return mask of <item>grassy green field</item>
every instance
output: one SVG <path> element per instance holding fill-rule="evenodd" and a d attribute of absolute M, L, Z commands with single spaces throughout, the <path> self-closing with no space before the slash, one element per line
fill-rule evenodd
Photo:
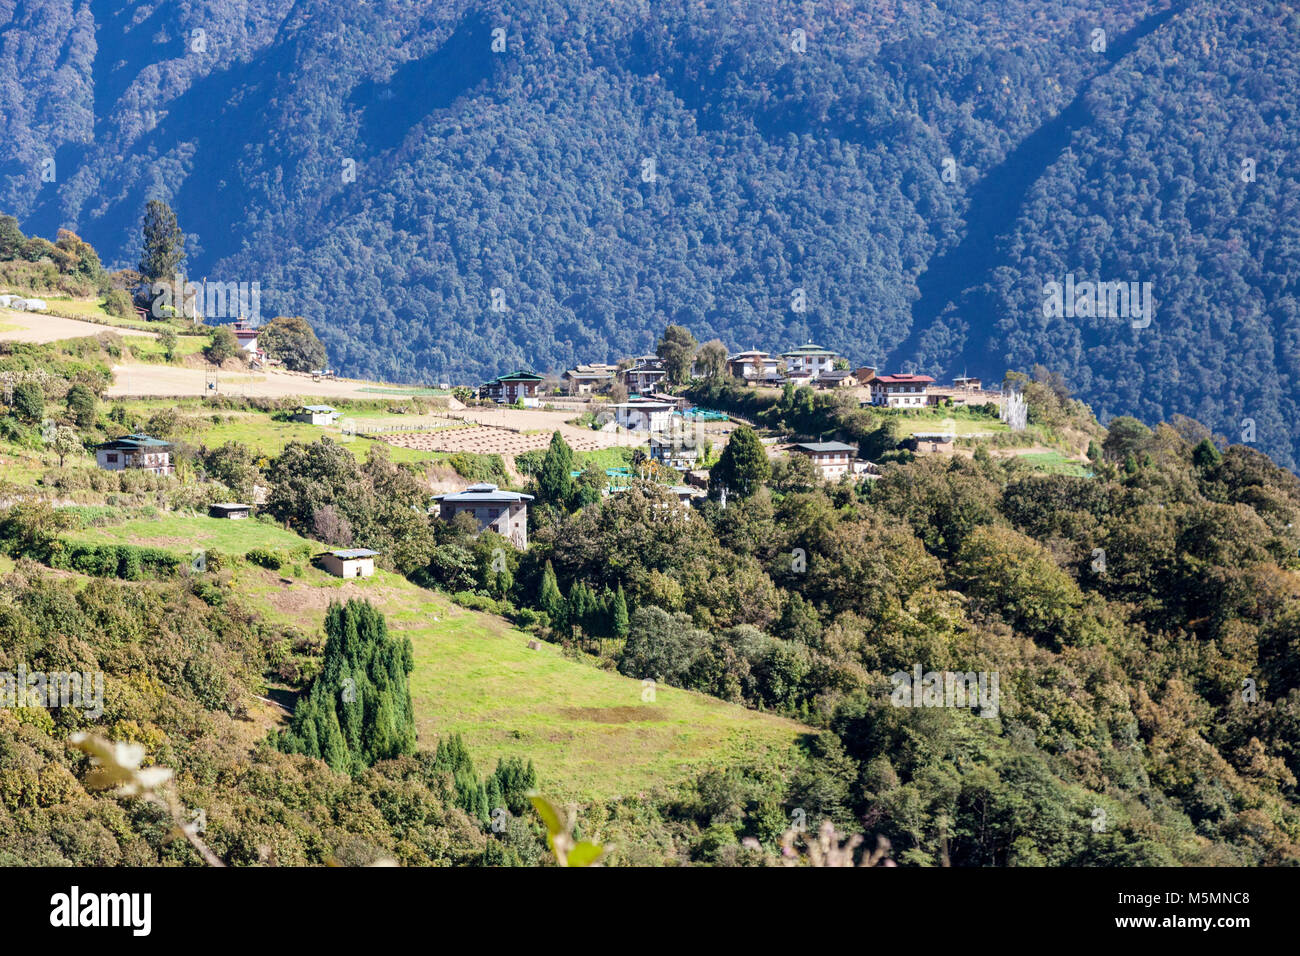
<path fill-rule="evenodd" d="M 632 448 L 614 447 L 588 451 L 578 451 L 574 452 L 575 467 L 582 468 L 589 464 L 594 464 L 597 468 L 608 469 L 628 467 L 632 450 Z"/>
<path fill-rule="evenodd" d="M 119 317 L 107 312 L 101 305 L 102 297 L 87 298 L 53 298 L 45 296 L 51 312 L 98 323 L 124 328 L 154 331 L 161 331 L 161 323 L 151 324 L 140 320 L 134 315 L 127 317 Z"/>
<path fill-rule="evenodd" d="M 399 387 L 369 386 L 358 390 L 368 393 L 376 393 L 377 397 L 389 396 L 412 397 L 444 397 L 451 394 L 449 390 L 444 390 L 426 387 L 413 387 L 405 388 Z"/>
<path fill-rule="evenodd" d="M 992 433 L 1009 432 L 1009 427 L 998 419 L 974 414 L 968 410 L 960 408 L 927 410 L 922 412 L 911 412 L 892 416 L 897 423 L 900 436 L 907 436 L 920 432 L 947 432 L 951 429 L 945 423 L 952 426 L 951 430 L 958 436 L 966 436 Z"/>
<path fill-rule="evenodd" d="M 80 528 L 65 535 L 68 539 L 92 543 L 131 544 L 159 548 L 187 555 L 195 548 L 212 549 L 240 556 L 253 548 L 288 550 L 308 544 L 315 550 L 323 550 L 323 546 L 306 540 L 295 533 L 256 519 L 232 520 L 214 518 L 192 513 L 172 513 L 149 517 L 134 517 L 120 522 Z"/>
<path fill-rule="evenodd" d="M 542 789 L 563 799 L 588 800 L 603 799 L 675 786 L 708 768 L 742 762 L 781 767 L 791 761 L 790 745 L 809 729 L 793 721 L 751 711 L 698 694 L 661 686 L 646 700 L 641 682 L 565 657 L 557 646 L 543 643 L 537 651 L 527 648 L 529 637 L 499 617 L 460 608 L 442 595 L 416 587 L 399 576 L 380 571 L 370 580 L 345 582 L 325 576 L 313 567 L 302 580 L 285 586 L 276 574 L 241 570 L 241 590 L 266 609 L 270 616 L 298 626 L 320 627 L 329 600 L 365 596 L 384 612 L 391 628 L 412 640 L 416 658 L 411 684 L 421 748 L 431 748 L 441 735 L 462 734 L 481 770 L 490 770 L 499 758 L 514 756 L 535 761 Z"/>
<path fill-rule="evenodd" d="M 1051 452 L 1031 453 L 1017 455 L 1017 460 L 1024 462 L 1039 470 L 1055 474 L 1063 474 L 1084 477 L 1091 474 L 1091 468 L 1085 464 L 1068 458 L 1056 450 Z"/>
<path fill-rule="evenodd" d="M 331 426 L 313 425 L 307 423 L 275 420 L 268 412 L 213 411 L 204 407 L 201 400 L 178 401 L 169 399 L 136 399 L 120 403 L 143 418 L 165 408 L 175 408 L 189 419 L 190 427 L 182 437 L 191 444 L 216 447 L 230 441 L 242 442 L 259 454 L 270 457 L 275 456 L 290 442 L 314 443 L 324 436 L 346 445 L 358 459 L 366 459 L 375 443 L 370 439 L 354 435 L 345 435 L 339 423 Z M 388 445 L 389 455 L 392 461 L 413 463 L 438 460 L 436 453 Z M 366 418 L 367 424 L 404 423 L 423 420 L 412 416 L 395 416 L 377 412 L 372 415 L 348 412 L 345 416 L 357 419 Z"/>
<path fill-rule="evenodd" d="M 131 337 L 124 343 L 135 358 L 144 361 L 166 362 L 166 350 L 159 338 L 143 337 Z M 200 353 L 209 343 L 209 337 L 205 335 L 178 335 L 173 354 L 175 358 L 179 359 Z M 161 327 L 156 327 L 148 331 L 161 331 Z"/>
<path fill-rule="evenodd" d="M 557 646 L 543 643 L 537 651 L 527 647 L 530 636 L 500 617 L 458 607 L 445 595 L 416 586 L 400 576 L 380 570 L 372 579 L 342 581 L 307 563 L 300 574 L 242 565 L 234 567 L 232 585 L 271 621 L 307 630 L 321 628 L 328 603 L 353 597 L 369 598 L 385 615 L 391 628 L 412 640 L 416 658 L 411 684 L 421 748 L 433 748 L 438 737 L 458 732 L 464 737 L 481 771 L 489 771 L 499 758 L 514 756 L 535 761 L 543 789 L 559 798 L 584 801 L 609 798 L 677 785 L 707 768 L 742 762 L 783 768 L 792 760 L 790 745 L 809 729 L 796 722 L 731 705 L 700 694 L 659 686 L 650 696 L 640 682 L 565 656 Z M 237 556 L 252 548 L 291 550 L 309 542 L 293 533 L 255 520 L 231 521 L 179 513 L 135 518 L 102 527 L 88 527 L 65 535 L 72 540 L 158 547 L 186 556 L 197 546 Z"/>

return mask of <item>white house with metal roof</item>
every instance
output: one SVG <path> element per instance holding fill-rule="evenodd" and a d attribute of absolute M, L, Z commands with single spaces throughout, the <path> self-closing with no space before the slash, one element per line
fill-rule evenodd
<path fill-rule="evenodd" d="M 292 416 L 294 421 L 303 422 L 318 425 L 330 425 L 336 421 L 340 413 L 329 405 L 305 405 L 299 407 Z"/>
<path fill-rule="evenodd" d="M 898 373 L 878 376 L 870 382 L 872 405 L 894 408 L 924 407 L 927 403 L 927 389 L 935 383 L 932 377 L 923 375 Z"/>
<path fill-rule="evenodd" d="M 331 550 L 321 556 L 321 565 L 329 573 L 341 578 L 360 578 L 373 576 L 375 570 L 374 559 L 379 552 L 363 548 Z"/>
<path fill-rule="evenodd" d="M 675 405 L 671 402 L 659 401 L 636 400 L 607 406 L 614 410 L 618 426 L 629 431 L 642 431 L 655 433 L 669 430 Z"/>
<path fill-rule="evenodd" d="M 146 471 L 156 474 L 170 475 L 174 473 L 174 466 L 171 461 L 170 454 L 172 447 L 171 443 L 141 434 L 130 434 L 95 446 L 97 465 L 102 469 L 116 471 L 129 469 Z"/>
<path fill-rule="evenodd" d="M 789 376 L 795 380 L 806 376 L 814 380 L 823 373 L 833 371 L 836 361 L 841 357 L 834 352 L 811 343 L 798 348 L 782 353 Z"/>

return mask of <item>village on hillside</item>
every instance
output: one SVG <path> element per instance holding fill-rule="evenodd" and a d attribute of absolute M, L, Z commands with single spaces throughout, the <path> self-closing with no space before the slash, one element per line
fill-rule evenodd
<path fill-rule="evenodd" d="M 849 358 L 810 342 L 777 354 L 753 349 L 727 354 L 714 343 L 701 346 L 681 327 L 670 327 L 656 352 L 609 363 L 580 363 L 558 376 L 521 368 L 477 385 L 408 386 L 343 380 L 325 367 L 293 372 L 265 348 L 257 326 L 242 319 L 210 328 L 197 324 L 185 331 L 230 330 L 233 354 L 215 362 L 203 353 L 167 365 L 120 363 L 104 397 L 152 404 L 160 399 L 213 401 L 278 395 L 282 419 L 346 441 L 374 440 L 415 461 L 455 460 L 466 474 L 465 461 L 495 459 L 494 481 L 464 480 L 445 473 L 430 481 L 429 514 L 449 521 L 466 513 L 481 531 L 492 530 L 522 550 L 528 545 L 528 467 L 558 436 L 597 473 L 601 496 L 619 494 L 639 479 L 664 488 L 686 511 L 711 497 L 726 500 L 727 489 L 710 475 L 737 428 L 751 428 L 769 462 L 800 460 L 808 474 L 825 483 L 877 481 L 881 458 L 968 455 L 985 440 L 996 454 L 1041 458 L 1047 470 L 1083 470 L 1088 463 L 1081 451 L 1007 441 L 1026 430 L 1026 408 L 1015 390 L 985 387 L 979 378 L 963 375 L 944 385 L 927 375 L 853 366 Z M 177 435 L 153 434 L 147 427 L 90 445 L 97 469 L 176 475 Z M 153 322 L 139 312 L 122 320 L 86 313 L 84 319 L 59 318 L 58 305 L 7 294 L 0 302 L 19 323 L 0 338 L 59 322 L 58 335 L 97 331 L 95 323 L 110 322 L 116 333 L 154 339 Z M 806 431 L 764 423 L 737 407 L 739 396 L 757 410 L 786 404 L 817 408 L 817 427 Z M 341 548 L 319 554 L 318 566 L 340 577 L 368 576 L 374 572 L 376 550 Z M 872 445 L 836 422 L 858 408 L 888 421 L 888 438 Z M 247 501 L 211 502 L 209 516 L 226 519 L 248 518 L 265 502 L 265 490 L 257 485 Z M 4 386 L 10 395 L 17 379 L 6 372 Z M 673 343 L 690 342 L 686 356 Z"/>

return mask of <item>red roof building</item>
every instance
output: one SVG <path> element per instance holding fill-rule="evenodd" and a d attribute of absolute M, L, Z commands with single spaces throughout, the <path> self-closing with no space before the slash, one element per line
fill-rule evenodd
<path fill-rule="evenodd" d="M 873 405 L 895 408 L 919 408 L 926 406 L 926 392 L 928 387 L 934 384 L 934 379 L 929 376 L 899 373 L 879 376 L 870 381 L 871 399 Z"/>

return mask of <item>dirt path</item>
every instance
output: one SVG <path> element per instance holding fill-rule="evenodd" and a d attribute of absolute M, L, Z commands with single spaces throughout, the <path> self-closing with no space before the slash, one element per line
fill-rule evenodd
<path fill-rule="evenodd" d="M 218 394 L 245 397 L 344 397 L 361 399 L 402 398 L 400 394 L 365 389 L 394 388 L 380 383 L 346 379 L 324 379 L 315 382 L 309 374 L 274 370 L 246 371 L 220 371 L 218 378 Z M 141 397 L 193 397 L 211 394 L 206 388 L 205 369 L 140 363 L 126 363 L 113 366 L 114 384 L 105 392 L 108 397 L 136 396 Z"/>
<path fill-rule="evenodd" d="M 152 333 L 126 328 L 81 321 L 43 313 L 18 312 L 7 309 L 0 309 L 0 341 L 43 343 L 95 336 L 109 332 L 125 336 L 155 336 Z"/>

